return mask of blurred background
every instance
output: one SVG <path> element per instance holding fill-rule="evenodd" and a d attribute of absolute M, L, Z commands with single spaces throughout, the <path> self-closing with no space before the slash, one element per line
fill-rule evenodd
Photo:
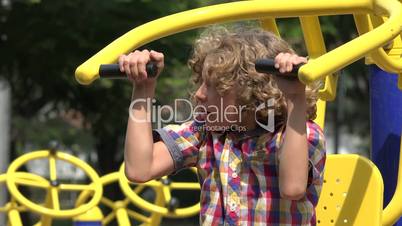
<path fill-rule="evenodd" d="M 230 1 L 204 0 L 171 0 L 167 1 L 145 0 L 74 0 L 70 1 L 54 0 L 0 0 L 0 173 L 5 173 L 10 162 L 22 154 L 40 149 L 46 149 L 50 141 L 55 140 L 61 144 L 60 149 L 83 159 L 96 169 L 100 176 L 117 170 L 122 162 L 125 133 L 132 90 L 132 85 L 129 81 L 107 80 L 99 80 L 88 86 L 79 85 L 74 78 L 75 68 L 106 45 L 133 28 L 152 20 L 189 9 Z M 337 99 L 327 104 L 326 122 L 327 148 L 329 153 L 342 153 L 351 152 L 369 156 L 370 139 L 369 122 L 368 69 L 361 60 L 339 72 Z M 194 39 L 203 29 L 198 29 L 167 37 L 153 42 L 143 47 L 163 52 L 166 58 L 165 69 L 158 82 L 156 98 L 157 104 L 164 105 L 173 104 L 175 98 L 187 97 L 190 90 L 190 71 L 186 65 Z M 354 38 L 357 34 L 352 16 L 333 16 L 319 18 L 328 51 Z M 306 54 L 305 46 L 298 19 L 278 19 L 278 24 L 282 37 L 292 45 L 301 56 Z M 84 175 L 72 169 L 67 164 L 59 169 L 67 179 L 84 180 Z M 198 216 L 182 220 L 163 220 L 163 225 L 198 225 Z M 43 164 L 35 162 L 27 166 L 32 171 L 44 175 L 46 170 Z M 31 225 L 36 216 L 24 215 L 24 221 Z M 183 198 L 194 203 L 198 197 L 192 193 Z M 121 196 L 116 188 L 111 188 L 106 191 L 113 196 Z M 0 193 L 3 203 L 7 200 L 6 193 Z M 256 21 L 246 21 L 242 23 L 254 25 Z M 67 202 L 73 198 L 68 196 L 64 198 Z M 183 174 L 184 180 L 192 175 Z M 65 225 L 72 225 L 67 220 Z"/>

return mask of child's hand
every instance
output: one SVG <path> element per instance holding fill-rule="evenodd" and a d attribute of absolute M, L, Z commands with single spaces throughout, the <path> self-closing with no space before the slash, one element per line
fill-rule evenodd
<path fill-rule="evenodd" d="M 146 50 L 141 51 L 137 50 L 127 55 L 120 55 L 119 60 L 120 71 L 126 73 L 128 77 L 131 81 L 135 82 L 136 85 L 146 85 L 151 83 L 155 83 L 156 79 L 163 69 L 164 65 L 164 55 L 161 53 L 152 50 L 150 51 Z M 154 78 L 148 77 L 146 70 L 146 64 L 151 61 L 153 61 L 156 63 L 158 70 L 157 74 Z"/>
<path fill-rule="evenodd" d="M 307 63 L 307 58 L 303 57 L 301 57 L 295 54 L 285 53 L 279 53 L 275 58 L 275 68 L 279 69 L 280 73 L 287 73 L 292 71 L 293 67 L 293 65 L 296 65 L 302 63 Z M 275 79 L 277 83 L 278 87 L 284 94 L 284 95 L 289 97 L 291 95 L 293 96 L 299 94 L 304 94 L 305 92 L 305 85 L 298 80 L 291 80 L 285 79 L 280 76 L 275 76 Z"/>

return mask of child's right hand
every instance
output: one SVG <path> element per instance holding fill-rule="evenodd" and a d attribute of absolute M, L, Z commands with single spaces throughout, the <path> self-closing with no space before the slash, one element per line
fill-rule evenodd
<path fill-rule="evenodd" d="M 126 55 L 121 55 L 118 60 L 120 69 L 121 72 L 125 72 L 128 78 L 132 81 L 137 85 L 145 85 L 155 83 L 156 79 L 162 71 L 164 67 L 164 56 L 162 53 L 154 51 L 153 50 L 149 51 L 145 49 L 141 51 L 137 50 Z M 151 61 L 155 62 L 158 70 L 156 76 L 152 78 L 147 76 L 146 68 L 146 64 Z"/>

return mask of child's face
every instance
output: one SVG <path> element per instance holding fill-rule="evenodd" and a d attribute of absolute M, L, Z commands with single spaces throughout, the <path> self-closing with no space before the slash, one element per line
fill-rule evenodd
<path fill-rule="evenodd" d="M 204 80 L 201 85 L 196 92 L 195 96 L 197 103 L 197 107 L 196 111 L 201 114 L 196 119 L 200 121 L 205 121 L 206 130 L 215 131 L 232 130 L 237 126 L 241 124 L 241 111 L 240 107 L 236 103 L 236 96 L 235 89 L 232 89 L 222 96 L 217 92 L 215 85 L 209 83 Z"/>

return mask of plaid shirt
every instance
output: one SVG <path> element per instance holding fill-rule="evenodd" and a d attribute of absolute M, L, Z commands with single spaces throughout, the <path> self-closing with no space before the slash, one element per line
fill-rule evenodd
<path fill-rule="evenodd" d="M 278 225 L 282 226 L 305 225 L 316 225 L 315 211 L 323 181 L 323 171 L 326 157 L 325 150 L 325 141 L 323 133 L 320 127 L 312 121 L 307 121 L 307 129 L 309 160 L 309 172 L 308 185 L 305 196 L 299 200 L 288 200 L 280 197 L 278 182 L 278 151 L 283 139 L 281 128 L 271 136 L 267 131 L 260 128 L 243 134 L 204 132 L 202 125 L 193 121 L 179 125 L 169 125 L 161 129 L 155 130 L 154 136 L 164 141 L 174 161 L 175 171 L 188 167 L 197 167 L 201 186 L 201 201 L 200 224 L 205 225 Z"/>

